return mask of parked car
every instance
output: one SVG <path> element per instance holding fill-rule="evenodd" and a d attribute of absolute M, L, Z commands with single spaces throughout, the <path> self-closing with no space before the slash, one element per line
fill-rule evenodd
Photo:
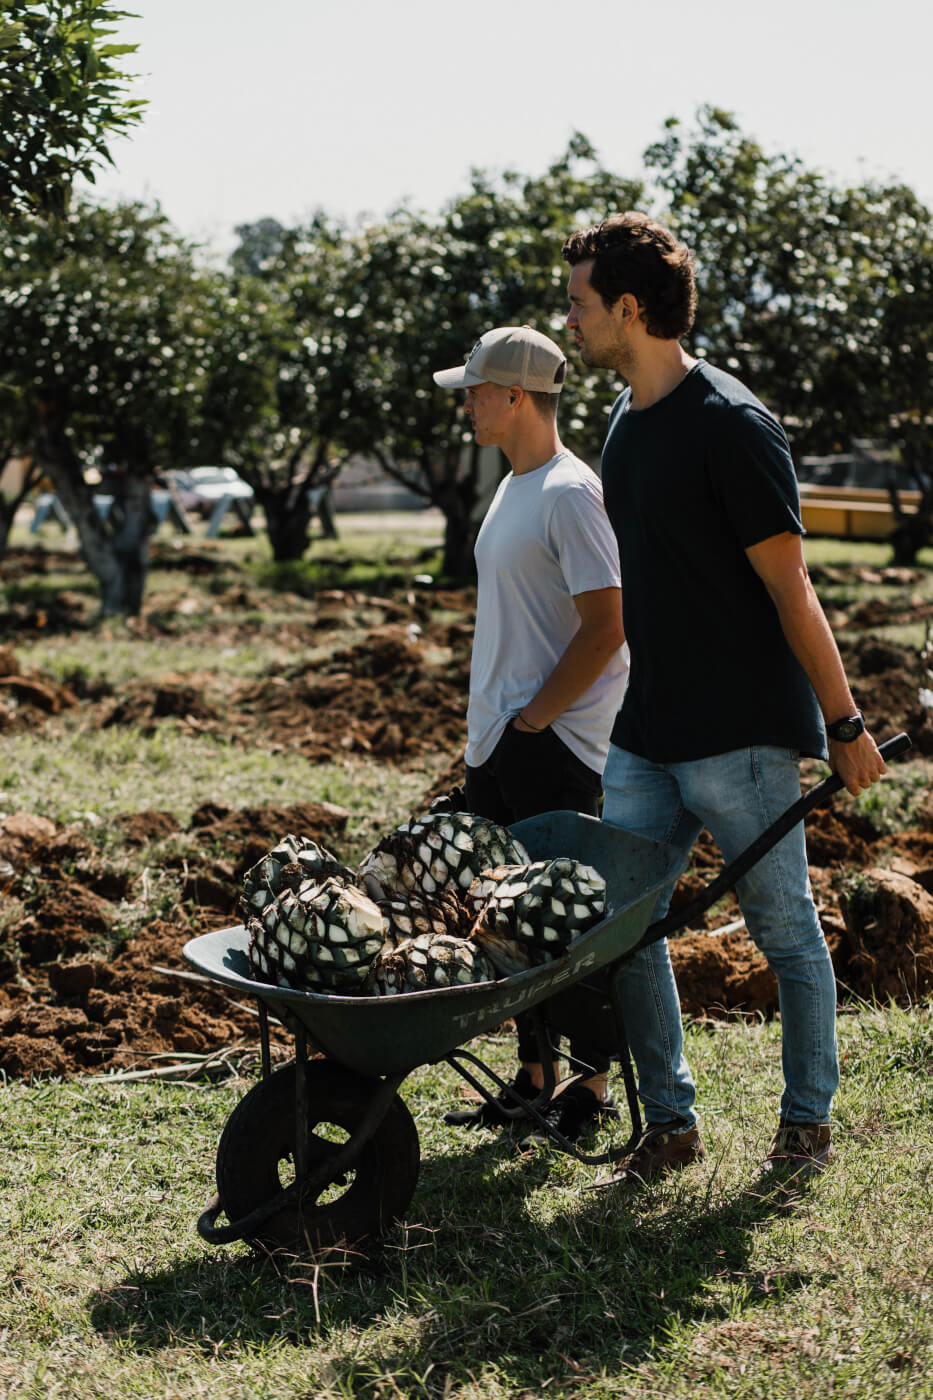
<path fill-rule="evenodd" d="M 253 488 L 241 478 L 233 468 L 221 466 L 201 466 L 188 469 L 173 469 L 165 472 L 165 477 L 184 510 L 209 517 L 218 501 L 224 497 L 252 502 L 254 495 Z"/>

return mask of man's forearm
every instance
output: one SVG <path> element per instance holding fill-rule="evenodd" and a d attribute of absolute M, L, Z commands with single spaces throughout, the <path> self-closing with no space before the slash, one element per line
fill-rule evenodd
<path fill-rule="evenodd" d="M 552 723 L 571 706 L 597 681 L 622 643 L 621 632 L 614 628 L 591 629 L 583 625 L 574 636 L 553 670 L 535 695 L 522 707 L 521 716 L 528 728 L 543 729 Z"/>
<path fill-rule="evenodd" d="M 856 708 L 836 643 L 806 570 L 798 537 L 784 534 L 765 541 L 747 551 L 750 562 L 764 583 L 775 606 L 786 640 L 810 680 L 827 724 L 852 714 Z M 853 796 L 867 788 L 885 773 L 885 764 L 871 735 L 866 730 L 850 743 L 829 741 L 830 764 Z"/>
<path fill-rule="evenodd" d="M 836 642 L 809 578 L 805 577 L 798 587 L 786 593 L 772 594 L 786 640 L 810 680 L 827 723 L 854 713 L 856 708 Z"/>

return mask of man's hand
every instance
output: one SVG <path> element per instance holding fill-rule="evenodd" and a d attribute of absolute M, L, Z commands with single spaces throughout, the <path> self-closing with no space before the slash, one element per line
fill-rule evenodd
<path fill-rule="evenodd" d="M 856 796 L 881 778 L 886 771 L 886 765 L 871 735 L 866 730 L 854 740 L 847 743 L 829 740 L 829 760 L 831 768 L 842 780 L 848 792 Z"/>

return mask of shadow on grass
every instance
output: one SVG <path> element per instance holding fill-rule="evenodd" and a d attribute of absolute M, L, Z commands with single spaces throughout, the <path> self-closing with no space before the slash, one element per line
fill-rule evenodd
<path fill-rule="evenodd" d="M 794 1267 L 758 1273 L 750 1266 L 756 1231 L 775 1215 L 785 1215 L 797 1202 L 788 1196 L 718 1191 L 715 1174 L 701 1168 L 635 1195 L 609 1191 L 563 1191 L 559 1212 L 539 1220 L 535 1194 L 545 1188 L 555 1159 L 546 1153 L 515 1170 L 511 1157 L 504 1162 L 501 1140 L 428 1161 L 407 1224 L 354 1251 L 334 1250 L 313 1261 L 239 1253 L 185 1255 L 163 1271 L 134 1273 L 90 1298 L 90 1316 L 96 1330 L 148 1351 L 185 1341 L 211 1352 L 285 1341 L 312 1349 L 349 1326 L 369 1342 L 345 1363 L 346 1378 L 361 1395 L 368 1349 L 378 1354 L 381 1373 L 406 1382 L 405 1394 L 429 1394 L 413 1381 L 435 1366 L 465 1374 L 493 1358 L 508 1368 L 511 1383 L 532 1393 L 556 1370 L 565 1371 L 568 1353 L 587 1368 L 611 1374 L 665 1350 L 673 1323 L 714 1322 L 733 1316 L 738 1295 L 742 1311 L 774 1306 L 810 1281 Z M 399 1339 L 400 1309 L 413 1320 Z"/>
<path fill-rule="evenodd" d="M 308 599 L 325 590 L 355 588 L 380 596 L 411 589 L 414 575 L 430 567 L 432 580 L 429 587 L 461 587 L 473 580 L 446 579 L 440 572 L 440 550 L 435 546 L 421 548 L 414 546 L 400 557 L 373 558 L 316 553 L 300 560 L 281 562 L 268 561 L 250 566 L 255 583 L 271 592 L 288 592 Z"/>
<path fill-rule="evenodd" d="M 8 640 L 22 640 L 38 635 L 48 637 L 92 630 L 96 617 L 88 618 L 83 600 L 98 600 L 99 590 L 91 576 L 86 579 L 69 580 L 69 587 L 64 592 L 59 582 L 46 583 L 43 579 L 7 582 L 3 591 L 3 606 L 0 610 L 0 638 Z"/>

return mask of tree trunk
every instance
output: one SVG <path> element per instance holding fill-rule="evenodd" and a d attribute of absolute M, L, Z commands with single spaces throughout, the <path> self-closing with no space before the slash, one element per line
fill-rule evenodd
<path fill-rule="evenodd" d="M 471 479 L 452 483 L 438 494 L 436 503 L 443 512 L 445 522 L 442 567 L 444 577 L 457 582 L 469 583 L 475 579 L 475 563 L 473 551 L 480 523 L 472 519 L 477 496 Z"/>
<path fill-rule="evenodd" d="M 102 615 L 136 615 L 140 612 L 148 563 L 148 539 L 152 526 L 149 504 L 149 482 L 144 476 L 128 475 L 119 503 L 113 507 L 120 512 L 116 532 L 112 533 L 95 506 L 93 492 L 84 480 L 81 465 L 67 436 L 60 414 L 54 406 L 43 405 L 33 455 L 39 470 L 51 479 L 61 503 L 78 532 L 81 555 L 99 583 Z"/>
<path fill-rule="evenodd" d="M 269 540 L 275 562 L 288 562 L 302 559 L 309 543 L 310 533 L 311 511 L 306 492 L 302 492 L 294 503 L 281 495 L 264 494 L 261 503 L 266 519 Z"/>
<path fill-rule="evenodd" d="M 929 514 L 921 520 L 919 509 L 916 516 L 901 522 L 889 538 L 892 548 L 891 564 L 898 567 L 910 567 L 914 565 L 918 551 L 930 542 L 932 523 Z"/>
<path fill-rule="evenodd" d="M 445 512 L 445 529 L 443 546 L 442 567 L 443 576 L 453 582 L 467 583 L 475 580 L 475 562 L 473 553 L 478 527 L 467 518 L 457 517 Z"/>
<path fill-rule="evenodd" d="M 112 547 L 118 565 L 120 580 L 120 596 L 105 600 L 102 593 L 102 610 L 136 616 L 141 612 L 149 561 L 149 543 L 153 525 L 149 479 L 139 475 L 128 474 L 113 507 L 118 514 L 112 536 Z"/>
<path fill-rule="evenodd" d="M 889 538 L 892 546 L 892 564 L 901 567 L 911 567 L 915 562 L 917 553 L 933 541 L 933 485 L 914 467 L 913 472 L 921 493 L 916 512 L 910 513 L 904 510 L 896 485 L 889 486 L 889 495 L 897 527 Z"/>
<path fill-rule="evenodd" d="M 4 557 L 15 512 L 15 506 L 8 506 L 6 501 L 0 501 L 0 561 Z"/>
<path fill-rule="evenodd" d="M 445 530 L 442 567 L 445 577 L 464 583 L 473 583 L 476 577 L 474 546 L 482 522 L 477 513 L 480 497 L 480 449 L 474 441 L 465 462 L 459 446 L 455 457 L 448 461 L 443 483 L 435 494 L 433 502 L 442 510 L 445 518 Z M 508 466 L 499 455 L 505 470 Z"/>

